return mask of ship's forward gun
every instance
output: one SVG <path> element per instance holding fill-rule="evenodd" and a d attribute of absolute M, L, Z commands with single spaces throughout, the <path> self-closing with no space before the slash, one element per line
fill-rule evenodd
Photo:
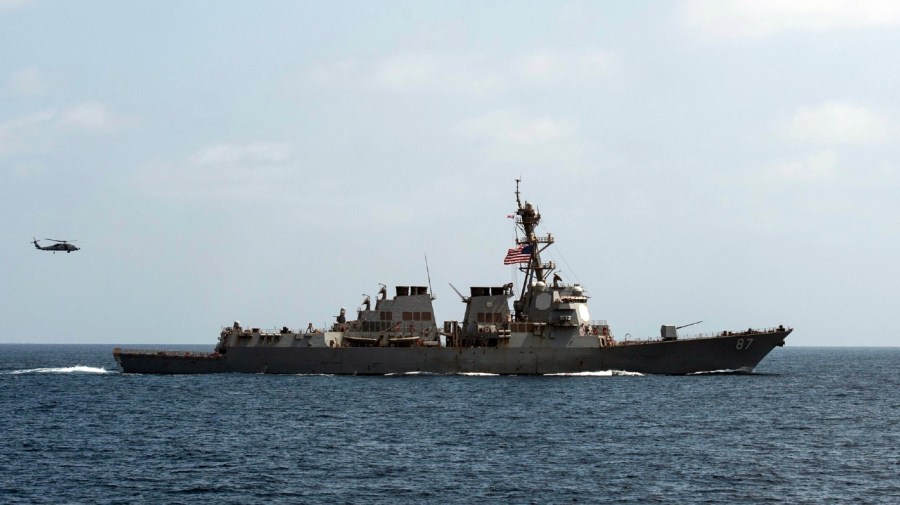
<path fill-rule="evenodd" d="M 677 340 L 677 330 L 698 324 L 704 322 L 702 321 L 695 322 L 679 326 L 671 325 L 661 325 L 661 339 L 665 341 L 670 341 Z"/>

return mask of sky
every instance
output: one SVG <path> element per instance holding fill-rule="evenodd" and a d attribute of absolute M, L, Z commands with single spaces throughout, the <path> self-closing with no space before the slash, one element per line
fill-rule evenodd
<path fill-rule="evenodd" d="M 520 177 L 523 199 L 536 203 L 544 219 L 540 230 L 557 238 L 544 257 L 556 262 L 565 281 L 582 283 L 590 295 L 591 318 L 608 320 L 616 338 L 658 337 L 660 325 L 704 321 L 690 329 L 700 333 L 791 325 L 790 346 L 896 346 L 900 283 L 900 71 L 900 2 L 884 0 L 393 2 L 345 1 L 0 1 L 0 343 L 214 344 L 221 328 L 238 319 L 246 326 L 273 328 L 329 325 L 342 306 L 351 313 L 382 284 L 432 286 L 437 321 L 462 319 L 464 306 L 452 289 L 522 282 L 502 258 L 514 242 L 515 179 Z M 37 251 L 31 237 L 76 240 L 81 250 L 71 254 Z"/>

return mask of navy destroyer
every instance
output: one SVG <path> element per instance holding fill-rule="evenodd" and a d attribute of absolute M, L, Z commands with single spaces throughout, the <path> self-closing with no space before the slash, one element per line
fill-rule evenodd
<path fill-rule="evenodd" d="M 246 328 L 237 322 L 223 329 L 213 352 L 207 353 L 115 349 L 113 355 L 125 373 L 180 374 L 236 372 L 282 374 L 348 374 L 377 375 L 406 373 L 532 375 L 621 371 L 648 374 L 687 374 L 705 372 L 750 372 L 775 346 L 782 346 L 793 329 L 781 325 L 772 328 L 722 332 L 687 338 L 678 335 L 679 326 L 662 324 L 659 339 L 616 340 L 606 321 L 590 319 L 587 291 L 579 284 L 565 284 L 551 261 L 542 261 L 541 254 L 555 242 L 552 234 L 538 236 L 535 230 L 542 217 L 533 203 L 522 201 L 517 180 L 515 221 L 517 228 L 516 246 L 509 250 L 503 263 L 517 265 L 524 276 L 520 291 L 512 284 L 470 287 L 469 296 L 460 295 L 465 305 L 464 319 L 436 323 L 432 302 L 434 297 L 425 286 L 397 286 L 392 298 L 383 284 L 373 305 L 368 296 L 351 321 L 343 308 L 330 328 L 263 330 L 254 327 Z"/>

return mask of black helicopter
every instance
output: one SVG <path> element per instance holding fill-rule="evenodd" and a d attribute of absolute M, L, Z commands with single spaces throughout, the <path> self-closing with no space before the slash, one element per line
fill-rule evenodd
<path fill-rule="evenodd" d="M 47 246 L 40 246 L 37 241 L 33 236 L 33 243 L 36 248 L 42 250 L 55 252 L 60 251 L 65 251 L 66 253 L 70 253 L 74 251 L 78 251 L 80 248 L 70 243 L 75 241 L 58 240 L 46 238 L 43 240 L 48 240 L 57 243 Z"/>

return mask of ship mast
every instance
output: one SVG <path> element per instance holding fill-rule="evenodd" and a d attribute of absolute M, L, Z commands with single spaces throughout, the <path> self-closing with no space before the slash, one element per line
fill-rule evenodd
<path fill-rule="evenodd" d="M 530 258 L 528 263 L 519 268 L 525 275 L 519 300 L 514 303 L 516 319 L 521 321 L 524 309 L 527 305 L 526 299 L 530 294 L 530 289 L 533 283 L 540 282 L 546 282 L 546 278 L 556 267 L 553 262 L 542 262 L 539 254 L 555 241 L 551 233 L 544 236 L 536 236 L 535 230 L 540 221 L 540 214 L 532 203 L 526 201 L 522 204 L 519 186 L 521 179 L 516 178 L 516 196 L 517 208 L 515 221 L 522 233 L 522 237 L 515 240 L 518 245 L 530 248 Z"/>

